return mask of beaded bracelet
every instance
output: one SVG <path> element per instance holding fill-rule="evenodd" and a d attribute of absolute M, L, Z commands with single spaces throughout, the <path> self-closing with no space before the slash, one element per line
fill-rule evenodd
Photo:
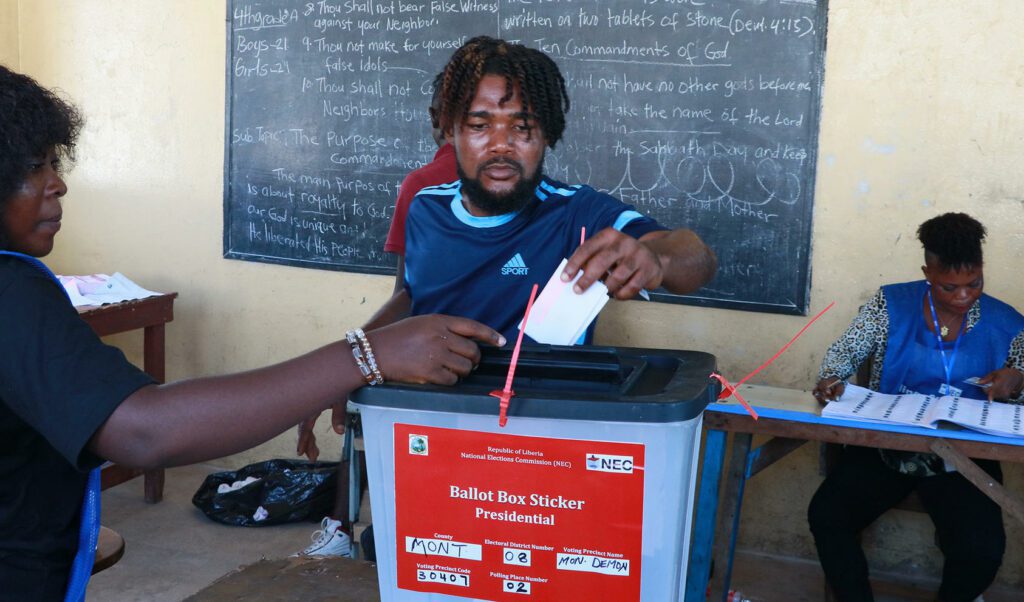
<path fill-rule="evenodd" d="M 355 331 L 350 330 L 346 334 L 346 339 L 350 345 L 353 357 L 360 372 L 363 378 L 368 385 L 373 385 L 378 384 L 376 377 L 365 359 L 361 346 L 360 341 Z"/>
<path fill-rule="evenodd" d="M 382 374 L 379 369 L 372 349 L 367 337 L 361 328 L 356 328 L 355 332 L 362 346 L 363 351 L 370 369 L 372 370 L 376 382 L 370 384 L 383 384 L 384 380 Z"/>
<path fill-rule="evenodd" d="M 346 339 L 351 347 L 354 359 L 361 374 L 368 385 L 373 385 L 382 384 L 384 380 L 377 366 L 376 361 L 369 343 L 362 329 L 357 328 L 346 333 Z"/>

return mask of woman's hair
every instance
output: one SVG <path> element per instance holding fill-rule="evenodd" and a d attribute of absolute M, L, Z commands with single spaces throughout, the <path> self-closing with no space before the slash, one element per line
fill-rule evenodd
<path fill-rule="evenodd" d="M 921 242 L 927 255 L 932 254 L 944 267 L 958 271 L 983 265 L 982 243 L 986 236 L 986 229 L 980 222 L 966 214 L 950 212 L 930 219 L 920 225 L 917 231 L 918 238 Z"/>
<path fill-rule="evenodd" d="M 65 163 L 73 161 L 76 142 L 82 126 L 82 118 L 74 106 L 58 97 L 55 93 L 42 87 L 33 79 L 0 65 L 0 216 L 5 210 L 6 204 L 24 182 L 33 159 L 42 155 L 52 148 Z M 8 245 L 0 228 L 0 250 Z"/>
<path fill-rule="evenodd" d="M 520 91 L 525 109 L 535 114 L 546 141 L 553 149 L 565 130 L 565 115 L 569 110 L 569 100 L 562 75 L 553 60 L 538 50 L 481 35 L 469 40 L 453 54 L 443 73 L 440 121 L 442 131 L 449 134 L 456 123 L 466 117 L 480 81 L 487 75 L 498 75 L 506 79 L 506 92 L 501 102 L 506 102 L 511 99 L 516 88 Z"/>

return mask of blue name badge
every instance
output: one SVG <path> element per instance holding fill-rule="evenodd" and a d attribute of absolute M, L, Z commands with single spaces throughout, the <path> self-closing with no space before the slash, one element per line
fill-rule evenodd
<path fill-rule="evenodd" d="M 946 384 L 941 384 L 938 390 L 940 395 L 947 396 L 960 397 L 963 391 L 960 388 L 952 387 Z"/>

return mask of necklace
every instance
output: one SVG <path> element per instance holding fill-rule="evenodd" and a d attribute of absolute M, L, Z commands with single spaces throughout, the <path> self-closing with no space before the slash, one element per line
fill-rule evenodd
<path fill-rule="evenodd" d="M 949 329 L 944 320 L 940 317 L 941 328 L 940 329 L 940 334 L 942 337 L 946 337 L 949 333 Z"/>
<path fill-rule="evenodd" d="M 940 336 L 945 337 L 949 334 L 950 328 L 946 324 L 945 320 L 940 317 L 939 316 L 939 320 L 941 325 L 940 330 Z"/>

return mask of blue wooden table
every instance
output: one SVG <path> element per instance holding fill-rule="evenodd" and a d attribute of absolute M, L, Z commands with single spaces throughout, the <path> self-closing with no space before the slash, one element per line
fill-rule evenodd
<path fill-rule="evenodd" d="M 892 449 L 938 453 L 997 502 L 1011 515 L 1024 522 L 1024 504 L 967 458 L 982 458 L 1024 463 L 1024 439 L 993 436 L 957 428 L 935 430 L 823 418 L 809 391 L 745 385 L 738 391 L 757 411 L 760 419 L 754 420 L 735 398 L 709 406 L 704 416 L 703 464 L 697 497 L 685 597 L 685 601 L 724 600 L 729 589 L 745 483 L 748 479 L 808 441 L 816 441 Z M 721 499 L 719 491 L 724 471 L 728 435 L 734 433 L 730 465 Z M 706 597 L 713 558 L 717 568 L 710 599 Z M 751 447 L 754 434 L 767 435 L 773 437 L 759 447 Z"/>

